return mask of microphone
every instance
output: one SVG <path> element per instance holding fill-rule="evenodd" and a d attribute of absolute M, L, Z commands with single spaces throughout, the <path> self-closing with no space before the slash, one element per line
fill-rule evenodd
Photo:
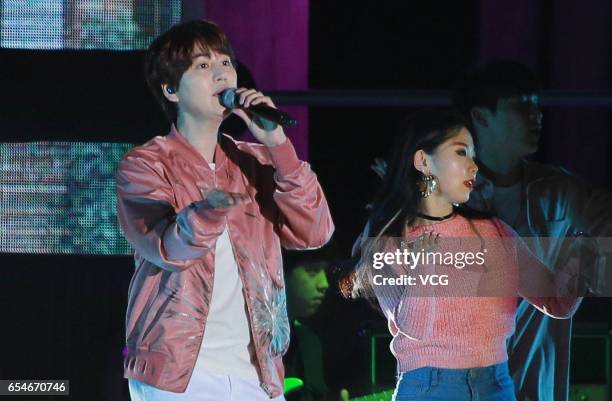
<path fill-rule="evenodd" d="M 269 130 L 275 128 L 270 126 L 269 122 L 279 124 L 284 127 L 292 127 L 296 125 L 297 121 L 286 113 L 279 110 L 263 104 L 258 104 L 254 105 L 250 105 L 248 108 L 244 109 L 258 118 L 259 125 L 262 125 L 264 129 Z M 236 95 L 236 88 L 228 88 L 221 92 L 218 97 L 221 105 L 231 110 L 237 107 L 242 108 L 238 103 L 238 98 Z"/>

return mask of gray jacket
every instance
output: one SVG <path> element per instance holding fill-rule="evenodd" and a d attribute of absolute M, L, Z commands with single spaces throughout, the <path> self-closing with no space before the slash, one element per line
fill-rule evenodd
<path fill-rule="evenodd" d="M 525 237 L 530 248 L 546 265 L 552 268 L 564 265 L 582 247 L 576 238 L 603 237 L 612 236 L 612 197 L 609 192 L 595 189 L 576 176 L 561 168 L 525 161 L 523 165 L 523 176 L 519 217 L 513 228 L 521 237 Z M 517 311 L 516 329 L 508 344 L 510 371 L 515 383 L 518 401 L 563 401 L 568 399 L 570 346 L 572 319 L 562 320 L 552 319 L 537 310 L 524 300 L 520 300 Z M 493 205 L 494 186 L 491 181 L 479 174 L 474 190 L 467 205 L 480 211 L 495 212 Z"/>

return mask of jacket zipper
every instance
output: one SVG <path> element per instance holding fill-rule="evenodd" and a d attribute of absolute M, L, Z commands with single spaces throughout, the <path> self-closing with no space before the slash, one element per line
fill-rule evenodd
<path fill-rule="evenodd" d="M 228 237 L 233 256 L 237 266 L 239 275 L 243 289 L 243 294 L 247 310 L 247 318 L 249 322 L 249 327 L 253 327 L 252 316 L 253 316 L 252 307 L 248 300 L 248 296 L 242 272 L 240 268 L 239 269 L 240 260 L 237 256 L 233 242 L 228 218 L 227 215 L 224 217 L 228 233 Z M 255 343 L 253 333 L 249 332 L 250 336 L 253 342 L 253 347 L 255 352 L 258 365 L 262 365 L 260 361 L 261 357 L 259 350 Z M 273 394 L 266 382 L 263 380 L 260 386 L 270 397 Z M 216 168 L 213 175 L 214 177 L 214 185 L 216 190 L 220 190 L 217 187 Z M 256 370 L 257 368 L 263 376 L 263 368 L 260 366 L 256 366 Z"/>

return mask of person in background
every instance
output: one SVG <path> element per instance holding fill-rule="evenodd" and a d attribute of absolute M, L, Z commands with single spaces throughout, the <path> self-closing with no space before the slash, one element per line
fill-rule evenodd
<path fill-rule="evenodd" d="M 535 153 L 538 149 L 543 120 L 539 96 L 540 85 L 533 72 L 525 65 L 512 61 L 496 61 L 481 66 L 465 76 L 455 87 L 452 97 L 453 104 L 469 121 L 477 148 L 479 173 L 467 206 L 490 213 L 500 218 L 523 237 L 531 237 L 529 243 L 531 250 L 548 266 L 555 269 L 565 264 L 570 255 L 569 249 L 583 248 L 577 240 L 593 237 L 608 237 L 612 235 L 612 197 L 608 191 L 595 188 L 577 176 L 560 167 L 528 161 L 526 157 Z M 519 303 L 517 311 L 516 330 L 508 343 L 509 365 L 519 401 L 563 401 L 568 399 L 570 351 L 572 319 L 558 320 L 543 314 L 523 299 Z M 602 272 L 593 271 L 590 279 L 592 288 L 599 287 L 596 277 Z"/>
<path fill-rule="evenodd" d="M 333 400 L 348 401 L 348 392 L 345 388 L 338 394 L 332 394 L 326 382 L 325 365 L 325 352 L 328 348 L 323 340 L 320 322 L 316 318 L 329 286 L 328 277 L 328 271 L 333 268 L 337 257 L 333 244 L 328 244 L 323 249 L 304 251 L 285 251 L 283 256 L 286 281 L 288 311 L 291 327 L 291 339 L 289 349 L 284 357 L 286 377 L 297 377 L 303 380 L 305 387 L 291 395 L 287 396 L 287 401 L 329 401 Z"/>

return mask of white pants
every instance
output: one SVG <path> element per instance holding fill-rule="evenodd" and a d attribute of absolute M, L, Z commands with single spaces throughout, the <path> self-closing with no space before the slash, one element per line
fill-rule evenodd
<path fill-rule="evenodd" d="M 131 379 L 129 381 L 129 390 L 132 401 L 246 401 L 286 401 L 283 395 L 273 399 L 270 399 L 267 394 L 259 385 L 259 381 L 240 378 L 234 376 L 230 376 L 211 373 L 199 373 L 197 379 L 193 375 L 184 393 L 176 393 L 162 390 L 147 384 Z"/>

